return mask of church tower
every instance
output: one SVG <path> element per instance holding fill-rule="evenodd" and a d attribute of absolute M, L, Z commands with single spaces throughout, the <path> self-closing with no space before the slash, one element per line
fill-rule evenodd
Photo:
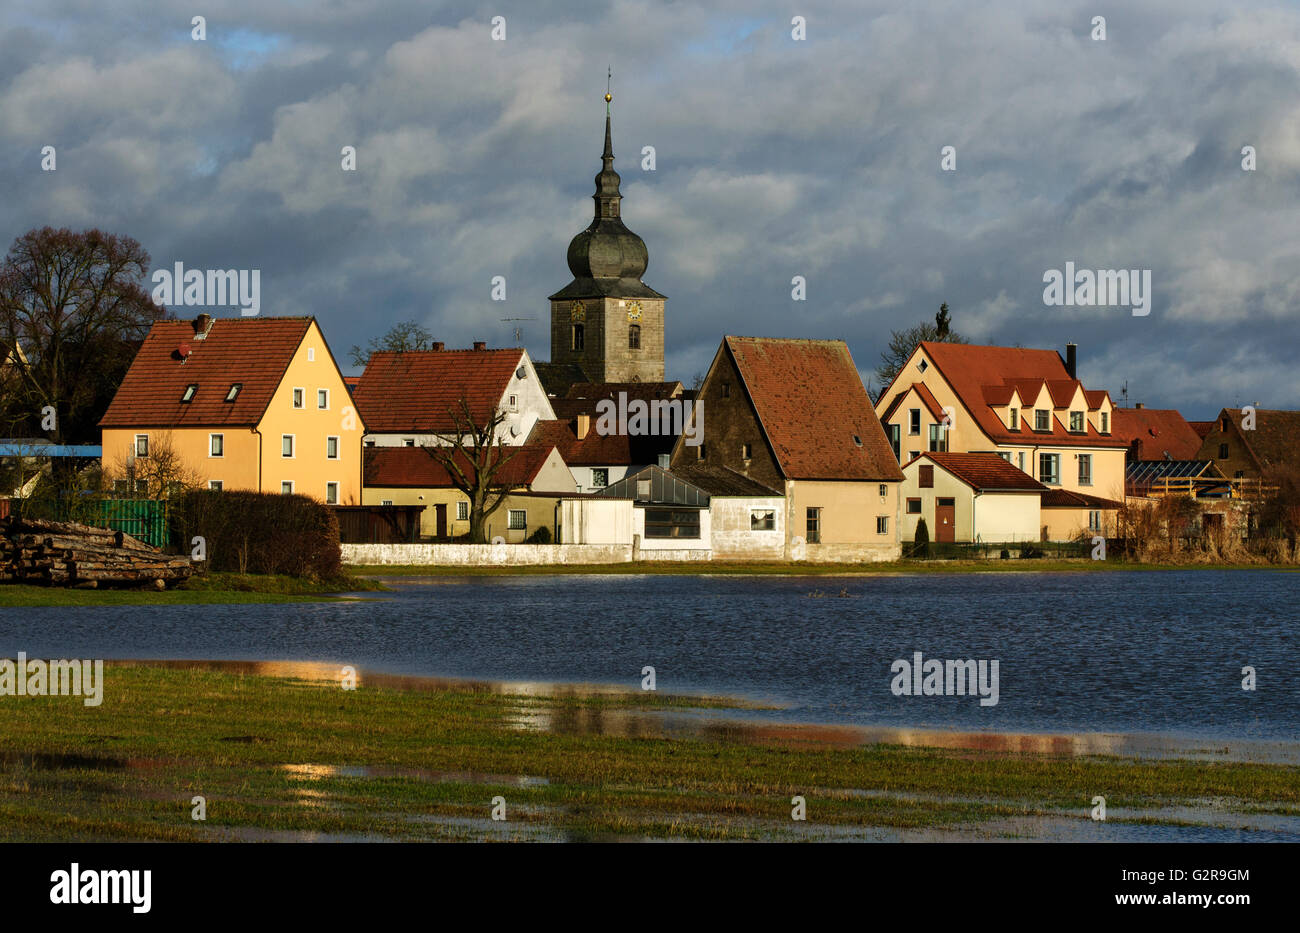
<path fill-rule="evenodd" d="M 594 382 L 659 382 L 664 380 L 665 297 L 640 281 L 648 265 L 648 252 L 642 239 L 624 226 L 621 217 L 620 176 L 614 171 L 609 104 L 613 96 L 605 94 L 607 108 L 602 171 L 595 177 L 594 218 L 590 226 L 572 238 L 566 259 L 574 280 L 551 297 L 551 364 L 578 364 Z"/>

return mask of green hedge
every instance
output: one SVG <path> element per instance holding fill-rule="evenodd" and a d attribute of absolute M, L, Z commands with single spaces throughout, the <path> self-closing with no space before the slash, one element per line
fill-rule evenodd
<path fill-rule="evenodd" d="M 279 574 L 318 580 L 332 579 L 342 573 L 338 520 L 332 509 L 306 496 L 234 491 L 194 490 L 171 501 L 170 525 L 174 543 L 184 552 L 190 552 L 195 535 L 205 538 L 207 565 L 210 570 L 244 573 Z"/>

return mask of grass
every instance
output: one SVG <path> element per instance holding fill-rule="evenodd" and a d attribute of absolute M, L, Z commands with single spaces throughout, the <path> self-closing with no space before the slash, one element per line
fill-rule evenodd
<path fill-rule="evenodd" d="M 697 738 L 664 738 L 620 727 L 621 717 L 696 704 L 688 698 L 635 693 L 579 697 L 516 696 L 466 688 L 404 691 L 364 686 L 347 692 L 334 684 L 182 668 L 137 665 L 107 667 L 102 706 L 88 709 L 75 697 L 0 699 L 0 841 L 173 840 L 321 838 L 446 839 L 784 839 L 939 830 L 997 839 L 1010 818 L 1086 819 L 1093 795 L 1105 794 L 1108 808 L 1144 811 L 1137 820 L 1163 822 L 1149 811 L 1216 798 L 1233 800 L 1241 813 L 1300 813 L 1300 769 L 1279 765 L 996 754 L 879 745 L 852 747 L 758 738 L 752 734 L 704 732 Z M 608 734 L 581 734 L 520 728 L 520 720 L 605 724 Z M 791 796 L 807 797 L 808 822 L 790 821 Z M 493 797 L 505 797 L 508 820 L 489 819 Z M 207 820 L 190 819 L 195 795 L 206 798 Z"/>
<path fill-rule="evenodd" d="M 0 584 L 0 607 L 68 607 L 122 605 L 243 604 L 318 601 L 340 598 L 336 594 L 355 591 L 383 591 L 386 587 L 374 580 L 349 574 L 327 581 L 313 581 L 280 575 L 243 575 L 231 573 L 209 572 L 192 577 L 173 589 L 162 591 L 135 589 L 110 589 L 85 590 L 17 584 Z"/>
<path fill-rule="evenodd" d="M 394 565 L 356 565 L 348 568 L 352 573 L 368 576 L 498 576 L 576 574 L 765 575 L 826 576 L 863 576 L 893 574 L 951 574 L 1025 572 L 1053 573 L 1070 572 L 1208 570 L 1271 570 L 1296 571 L 1300 568 L 1292 565 L 1179 563 L 1137 563 L 1076 559 L 988 560 L 904 560 L 874 563 L 741 562 L 722 561 L 697 563 L 663 561 L 641 561 L 629 563 L 497 566 Z"/>

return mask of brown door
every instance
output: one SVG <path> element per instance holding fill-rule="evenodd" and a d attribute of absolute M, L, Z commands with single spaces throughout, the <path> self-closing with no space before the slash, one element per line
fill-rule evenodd
<path fill-rule="evenodd" d="M 447 504 L 435 504 L 436 524 L 436 537 L 440 539 L 447 537 Z"/>
<path fill-rule="evenodd" d="M 935 538 L 936 542 L 955 542 L 955 500 L 951 498 L 938 498 L 936 502 L 935 527 L 936 527 Z"/>

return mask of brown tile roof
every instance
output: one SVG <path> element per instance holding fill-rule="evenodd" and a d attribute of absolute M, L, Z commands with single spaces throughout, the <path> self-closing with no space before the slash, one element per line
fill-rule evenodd
<path fill-rule="evenodd" d="M 1017 491 L 1046 492 L 1048 488 L 995 453 L 961 453 L 927 452 L 912 460 L 929 459 L 977 491 Z"/>
<path fill-rule="evenodd" d="M 1112 434 L 1127 446 L 1139 445 L 1134 448 L 1137 460 L 1164 460 L 1167 452 L 1171 460 L 1194 460 L 1203 440 L 1177 410 L 1168 409 L 1117 408 L 1112 411 Z"/>
<path fill-rule="evenodd" d="M 240 317 L 214 319 L 206 338 L 197 341 L 192 321 L 164 321 L 153 324 L 100 423 L 101 428 L 256 425 L 260 420 L 313 320 L 307 317 Z M 224 401 L 233 382 L 242 384 L 234 402 Z M 180 401 L 188 385 L 199 386 L 191 402 Z"/>
<path fill-rule="evenodd" d="M 601 435 L 596 432 L 593 416 L 587 435 L 579 441 L 573 420 L 538 420 L 526 441 L 530 444 L 549 444 L 558 448 L 566 463 L 571 466 L 631 466 L 657 464 L 659 455 L 671 453 L 676 440 L 675 435 Z"/>
<path fill-rule="evenodd" d="M 985 434 L 995 442 L 1005 444 L 1031 444 L 1049 441 L 1054 445 L 1104 447 L 1124 446 L 1109 435 L 1101 435 L 1085 418 L 1086 432 L 1072 434 L 1055 414 L 1050 420 L 1051 430 L 1043 432 L 1032 430 L 1032 418 L 1020 418 L 1021 431 L 1010 431 L 987 401 L 987 387 L 1010 386 L 1017 390 L 1023 403 L 1032 404 L 1045 383 L 1055 404 L 1065 406 L 1081 382 L 1070 378 L 1057 351 L 925 341 L 921 345 Z M 1089 407 L 1106 396 L 1100 390 L 1090 393 L 1084 390 Z"/>
<path fill-rule="evenodd" d="M 728 336 L 724 339 L 783 474 L 789 479 L 860 480 L 902 481 L 902 474 L 844 341 L 761 338 Z"/>
<path fill-rule="evenodd" d="M 1042 495 L 1040 506 L 1044 508 L 1084 508 L 1108 510 L 1121 508 L 1123 503 L 1116 501 L 1063 489 L 1052 489 Z"/>
<path fill-rule="evenodd" d="M 522 349 L 490 349 L 486 350 L 440 350 L 396 352 L 386 351 L 372 354 L 358 384 L 353 391 L 354 401 L 370 433 L 448 433 L 456 430 L 451 411 L 459 411 L 460 399 L 465 399 L 477 424 L 484 424 L 500 402 L 523 359 Z"/>
<path fill-rule="evenodd" d="M 445 488 L 453 486 L 450 474 L 424 447 L 384 447 L 376 446 L 363 448 L 364 458 L 363 482 L 366 487 Z M 533 482 L 554 447 L 547 445 L 523 445 L 511 447 L 504 446 L 500 449 L 510 458 L 495 475 L 494 480 L 498 485 L 527 486 Z M 472 464 L 462 448 L 456 460 L 468 477 Z"/>
<path fill-rule="evenodd" d="M 1239 409 L 1223 409 L 1219 418 L 1230 417 L 1261 468 L 1287 465 L 1300 468 L 1300 411 L 1257 409 L 1254 430 L 1242 430 L 1243 415 Z"/>
<path fill-rule="evenodd" d="M 782 492 L 772 489 L 727 467 L 687 462 L 673 469 L 672 473 L 713 495 L 722 497 L 735 496 L 766 497 L 783 496 Z"/>
<path fill-rule="evenodd" d="M 1191 421 L 1187 423 L 1203 439 L 1214 429 L 1216 422 L 1212 421 Z"/>

